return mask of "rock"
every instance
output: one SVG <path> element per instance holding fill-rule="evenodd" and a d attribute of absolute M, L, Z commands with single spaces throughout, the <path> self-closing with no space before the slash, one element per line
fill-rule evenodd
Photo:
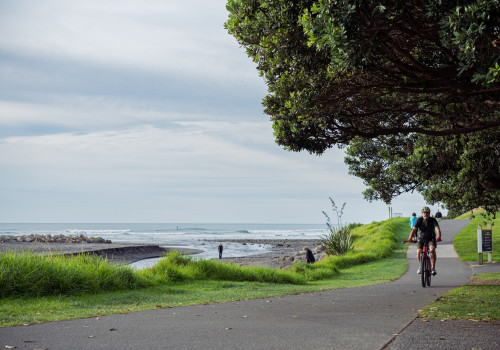
<path fill-rule="evenodd" d="M 41 235 L 36 234 L 32 234 L 28 236 L 24 235 L 18 236 L 7 235 L 1 237 L 1 242 L 9 243 L 10 242 L 16 242 L 23 243 L 21 242 L 32 243 L 112 243 L 111 240 L 106 240 L 101 237 L 90 237 L 82 235 L 78 236 L 66 236 L 61 234 L 52 236 L 51 234 Z"/>

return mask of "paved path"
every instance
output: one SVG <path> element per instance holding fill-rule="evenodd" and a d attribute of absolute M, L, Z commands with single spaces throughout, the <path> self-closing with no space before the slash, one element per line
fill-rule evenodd
<path fill-rule="evenodd" d="M 451 245 L 453 236 L 468 224 L 468 220 L 442 221 L 443 243 L 438 246 L 437 276 L 433 279 L 431 288 L 421 288 L 417 270 L 415 247 L 410 248 L 408 255 L 410 266 L 408 272 L 396 281 L 384 284 L 290 296 L 136 312 L 127 314 L 49 323 L 23 327 L 0 328 L 0 349 L 6 345 L 15 346 L 19 349 L 170 349 L 313 349 L 381 349 L 395 338 L 391 346 L 397 347 L 398 336 L 418 316 L 418 309 L 430 303 L 449 290 L 462 285 L 468 281 L 473 272 L 469 264 L 459 261 Z"/>

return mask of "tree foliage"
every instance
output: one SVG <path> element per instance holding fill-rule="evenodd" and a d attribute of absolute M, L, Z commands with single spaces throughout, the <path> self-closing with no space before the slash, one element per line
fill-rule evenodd
<path fill-rule="evenodd" d="M 364 193 L 366 200 L 382 200 L 389 204 L 394 197 L 405 192 L 419 191 L 430 204 L 443 203 L 452 212 L 458 213 L 482 207 L 492 214 L 497 211 L 500 201 L 500 146 L 500 133 L 488 129 L 471 135 L 452 135 L 444 137 L 438 137 L 415 135 L 400 135 L 381 136 L 371 140 L 357 139 L 347 148 L 345 160 L 349 167 L 350 173 L 363 179 L 368 188 Z"/>
<path fill-rule="evenodd" d="M 498 164 L 500 121 L 500 0 L 403 0 L 228 0 L 229 17 L 225 27 L 244 46 L 268 85 L 268 94 L 262 102 L 271 118 L 277 143 L 292 151 L 306 150 L 318 154 L 335 145 L 342 147 L 351 144 L 347 161 L 352 173 L 363 178 L 369 187 L 365 195 L 370 199 L 381 199 L 388 202 L 399 193 L 410 190 L 419 190 L 429 201 L 442 201 L 452 207 L 467 207 L 473 204 L 499 205 L 500 171 Z M 445 193 L 446 188 L 456 190 L 466 184 L 468 199 L 459 194 Z M 476 179 L 478 170 L 487 169 L 484 179 Z M 429 158 L 429 165 L 422 166 L 424 156 Z"/>

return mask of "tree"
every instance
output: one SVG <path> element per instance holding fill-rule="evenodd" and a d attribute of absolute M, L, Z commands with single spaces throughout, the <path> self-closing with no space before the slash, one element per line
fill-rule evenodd
<path fill-rule="evenodd" d="M 347 161 L 353 174 L 362 177 L 370 188 L 366 193 L 368 199 L 381 199 L 389 203 L 393 196 L 408 190 L 419 190 L 430 201 L 443 200 L 448 207 L 465 207 L 464 198 L 445 198 L 444 186 L 433 186 L 434 175 L 431 171 L 419 172 L 418 155 L 432 156 L 425 147 L 431 145 L 446 156 L 454 155 L 446 161 L 457 163 L 441 175 L 458 186 L 468 182 L 476 198 L 470 203 L 482 204 L 479 196 L 485 194 L 499 207 L 498 197 L 500 168 L 495 162 L 488 181 L 476 181 L 474 167 L 499 154 L 500 112 L 500 0 L 449 1 L 445 0 L 372 1 L 368 0 L 228 0 L 229 17 L 225 27 L 245 48 L 268 85 L 269 94 L 263 100 L 265 111 L 271 118 L 277 143 L 292 151 L 306 150 L 319 155 L 332 146 L 344 147 L 351 144 Z M 381 156 L 373 147 L 382 148 L 389 158 L 380 163 Z M 472 154 L 486 157 L 478 161 L 469 159 Z M 364 150 L 364 158 L 357 158 L 356 149 Z M 397 145 L 397 151 L 389 149 L 391 142 Z M 494 154 L 487 157 L 483 146 Z"/>
<path fill-rule="evenodd" d="M 468 135 L 454 135 L 443 137 L 437 137 L 417 135 L 399 135 L 383 136 L 370 140 L 366 140 L 359 138 L 351 143 L 346 152 L 345 162 L 348 164 L 350 173 L 363 179 L 368 188 L 364 193 L 366 200 L 382 200 L 388 204 L 395 197 L 404 192 L 419 191 L 429 203 L 444 203 L 449 210 L 459 213 L 481 207 L 492 213 L 497 211 L 500 203 L 500 191 L 498 187 L 500 180 L 500 133 L 488 130 Z"/>

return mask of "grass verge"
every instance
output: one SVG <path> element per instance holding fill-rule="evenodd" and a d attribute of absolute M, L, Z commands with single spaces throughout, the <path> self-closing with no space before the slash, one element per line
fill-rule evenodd
<path fill-rule="evenodd" d="M 460 319 L 480 321 L 496 320 L 500 318 L 500 272 L 480 274 L 473 277 L 470 282 L 466 285 L 450 291 L 430 305 L 422 309 L 420 317 L 428 319 Z"/>
<path fill-rule="evenodd" d="M 353 287 L 388 282 L 401 276 L 407 270 L 406 247 L 397 243 L 407 237 L 407 218 L 397 218 L 379 223 L 375 223 L 357 228 L 352 232 L 356 238 L 355 250 L 342 257 L 332 257 L 315 264 L 299 264 L 289 271 L 285 271 L 261 268 L 241 268 L 233 265 L 208 262 L 195 263 L 180 256 L 171 256 L 155 269 L 150 269 L 140 273 L 137 287 L 119 290 L 86 292 L 77 294 L 51 293 L 44 295 L 11 295 L 0 300 L 0 323 L 2 327 L 78 318 L 92 317 L 150 309 L 249 299 L 264 298 L 340 288 Z M 288 276 L 298 276 L 296 281 Z"/>
<path fill-rule="evenodd" d="M 466 261 L 478 261 L 477 244 L 477 233 L 478 225 L 485 227 L 483 222 L 484 220 L 480 215 L 476 215 L 468 226 L 455 236 L 453 243 L 455 249 L 461 260 Z M 493 251 L 492 255 L 493 261 L 500 261 L 500 213 L 496 213 L 496 217 L 493 221 Z M 458 218 L 468 219 L 471 215 L 464 215 Z M 483 259 L 487 261 L 487 254 L 483 254 Z"/>

